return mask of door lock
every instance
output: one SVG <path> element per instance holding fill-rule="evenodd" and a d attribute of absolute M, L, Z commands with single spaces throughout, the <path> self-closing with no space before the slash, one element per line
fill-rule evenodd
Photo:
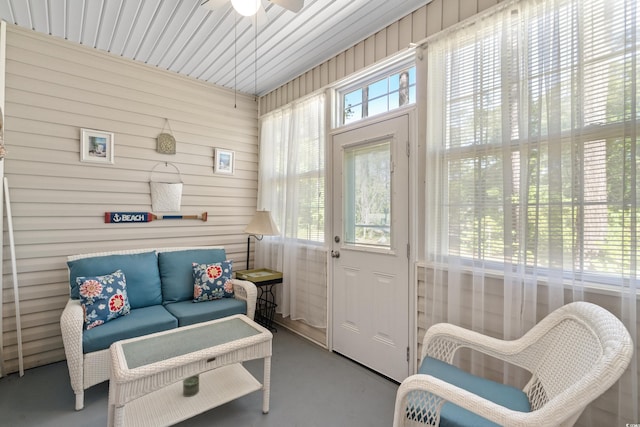
<path fill-rule="evenodd" d="M 340 256 L 340 252 L 337 250 L 332 250 L 331 252 L 331 256 L 334 258 L 339 258 Z"/>
<path fill-rule="evenodd" d="M 337 243 L 339 243 L 341 239 L 339 238 L 341 237 L 336 235 L 334 238 L 334 241 Z"/>

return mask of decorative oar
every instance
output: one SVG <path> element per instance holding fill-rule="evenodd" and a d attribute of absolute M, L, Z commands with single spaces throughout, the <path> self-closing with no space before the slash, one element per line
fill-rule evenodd
<path fill-rule="evenodd" d="M 148 222 L 156 220 L 183 219 L 199 219 L 206 222 L 208 214 L 207 211 L 200 215 L 156 215 L 150 212 L 105 212 L 105 223 L 125 223 Z"/>

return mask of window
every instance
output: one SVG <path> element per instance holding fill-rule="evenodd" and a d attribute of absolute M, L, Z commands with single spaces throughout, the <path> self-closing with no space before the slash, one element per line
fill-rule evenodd
<path fill-rule="evenodd" d="M 340 92 L 341 98 L 342 112 L 341 123 L 346 125 L 369 117 L 387 112 L 406 105 L 414 104 L 416 99 L 416 70 L 414 65 L 413 67 L 407 67 L 382 78 L 375 79 L 370 83 L 353 85 Z"/>
<path fill-rule="evenodd" d="M 324 242 L 325 172 L 324 96 L 314 96 L 281 109 L 262 118 L 260 143 L 259 200 L 259 207 L 268 207 L 285 238 L 317 242 Z"/>
<path fill-rule="evenodd" d="M 640 232 L 638 217 L 640 175 L 638 171 L 640 129 L 637 110 L 640 99 L 638 84 L 640 32 L 636 23 L 640 6 L 632 1 L 611 2 L 606 0 L 515 3 L 503 9 L 498 19 L 461 30 L 455 35 L 429 44 L 428 87 L 429 94 L 428 141 L 432 173 L 439 173 L 440 189 L 427 190 L 443 209 L 437 213 L 441 233 L 430 252 L 462 258 L 583 274 L 626 276 L 634 275 L 640 258 L 637 248 Z"/>
<path fill-rule="evenodd" d="M 386 138 L 380 141 L 372 141 L 365 144 L 348 147 L 344 150 L 344 217 L 345 221 L 344 240 L 346 244 L 367 247 L 390 249 L 391 245 L 391 177 L 392 173 L 391 160 L 391 141 Z"/>

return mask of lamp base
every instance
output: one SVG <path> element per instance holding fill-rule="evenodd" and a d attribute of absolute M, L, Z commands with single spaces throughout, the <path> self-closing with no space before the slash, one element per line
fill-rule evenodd
<path fill-rule="evenodd" d="M 251 235 L 249 235 L 247 239 L 247 248 L 246 265 L 246 269 L 249 270 L 249 266 L 250 248 L 250 241 Z"/>

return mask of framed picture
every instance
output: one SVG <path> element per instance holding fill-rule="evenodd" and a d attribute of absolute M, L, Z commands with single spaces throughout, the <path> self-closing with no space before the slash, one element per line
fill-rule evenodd
<path fill-rule="evenodd" d="M 217 148 L 214 151 L 214 173 L 221 174 L 234 175 L 234 153 L 233 151 Z"/>
<path fill-rule="evenodd" d="M 81 129 L 81 136 L 80 159 L 83 162 L 99 163 L 110 164 L 114 164 L 114 133 L 96 130 L 86 129 Z"/>

